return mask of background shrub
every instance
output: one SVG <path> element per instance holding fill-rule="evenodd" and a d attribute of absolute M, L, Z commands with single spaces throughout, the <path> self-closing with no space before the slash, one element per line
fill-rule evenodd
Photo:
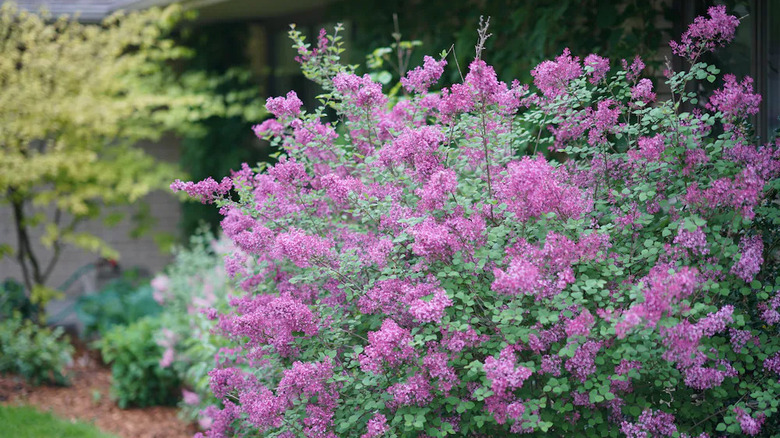
<path fill-rule="evenodd" d="M 220 349 L 232 345 L 227 339 L 213 331 L 213 322 L 209 317 L 210 313 L 228 310 L 228 301 L 234 290 L 224 270 L 223 263 L 224 254 L 232 251 L 232 243 L 226 238 L 216 239 L 211 233 L 203 230 L 191 237 L 189 247 L 176 250 L 174 262 L 166 268 L 165 273 L 157 276 L 152 282 L 155 296 L 164 309 L 160 317 L 162 328 L 157 334 L 158 343 L 165 348 L 159 362 L 177 373 L 183 384 L 182 400 L 179 405 L 183 417 L 190 421 L 198 420 L 200 411 L 218 401 L 210 391 L 208 373 L 219 361 Z"/>
<path fill-rule="evenodd" d="M 0 373 L 11 373 L 20 375 L 35 386 L 43 383 L 66 384 L 67 379 L 64 373 L 64 367 L 72 361 L 73 348 L 67 337 L 63 335 L 63 328 L 50 329 L 34 323 L 30 320 L 23 318 L 20 313 L 15 313 L 7 318 L 0 319 Z"/>
<path fill-rule="evenodd" d="M 104 362 L 110 364 L 112 373 L 111 391 L 119 407 L 142 407 L 160 405 L 174 405 L 179 397 L 180 380 L 173 370 L 160 366 L 163 349 L 156 341 L 155 337 L 161 326 L 161 319 L 154 317 L 144 317 L 126 326 L 116 325 L 97 342 Z"/>

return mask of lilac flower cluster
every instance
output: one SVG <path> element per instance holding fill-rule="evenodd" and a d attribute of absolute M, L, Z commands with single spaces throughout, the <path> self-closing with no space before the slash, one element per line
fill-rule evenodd
<path fill-rule="evenodd" d="M 670 43 L 674 54 L 688 59 L 694 62 L 704 53 L 726 45 L 734 38 L 735 31 L 739 23 L 739 19 L 733 16 L 727 14 L 725 6 L 721 5 L 708 8 L 709 18 L 701 17 L 697 17 L 694 22 L 683 35 L 679 43 L 674 41 Z"/>

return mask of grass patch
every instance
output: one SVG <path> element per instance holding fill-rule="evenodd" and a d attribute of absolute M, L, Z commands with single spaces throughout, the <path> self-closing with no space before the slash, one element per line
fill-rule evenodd
<path fill-rule="evenodd" d="M 1 435 L 10 437 L 23 438 L 115 438 L 117 437 L 103 432 L 91 425 L 79 422 L 74 423 L 57 417 L 50 413 L 43 412 L 28 406 L 0 406 L 0 423 L 2 427 Z"/>

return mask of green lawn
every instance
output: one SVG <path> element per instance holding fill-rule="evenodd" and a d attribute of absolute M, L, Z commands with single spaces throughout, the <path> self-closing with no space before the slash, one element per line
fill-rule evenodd
<path fill-rule="evenodd" d="M 0 435 L 19 438 L 116 438 L 115 436 L 102 432 L 94 426 L 79 422 L 75 423 L 56 417 L 52 414 L 39 411 L 34 408 L 26 406 L 0 406 L 0 424 L 2 428 Z"/>

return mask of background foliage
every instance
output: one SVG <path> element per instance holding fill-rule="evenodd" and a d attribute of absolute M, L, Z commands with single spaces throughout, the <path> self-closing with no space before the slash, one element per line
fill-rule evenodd
<path fill-rule="evenodd" d="M 54 329 L 44 328 L 24 318 L 19 313 L 15 313 L 11 316 L 0 318 L 0 373 L 11 373 L 19 375 L 35 386 L 44 383 L 61 384 L 67 384 L 67 379 L 64 373 L 65 366 L 72 360 L 73 349 L 61 328 Z"/>
<path fill-rule="evenodd" d="M 17 10 L 13 4 L 5 2 L 0 9 L 0 85 L 4 91 L 0 97 L 0 154 L 0 202 L 11 204 L 18 239 L 15 246 L 3 241 L 1 254 L 15 257 L 22 267 L 25 286 L 35 301 L 44 301 L 54 294 L 45 286 L 64 245 L 73 245 L 109 258 L 118 258 L 116 251 L 95 235 L 80 227 L 85 221 L 102 219 L 105 226 L 116 224 L 123 216 L 114 212 L 102 216 L 105 207 L 138 204 L 145 194 L 165 186 L 165 181 L 179 172 L 174 166 L 160 163 L 135 145 L 141 140 L 158 140 L 165 131 L 174 131 L 186 136 L 206 135 L 199 122 L 218 116 L 258 118 L 261 110 L 246 104 L 246 95 L 218 95 L 220 84 L 234 80 L 236 75 L 214 76 L 202 71 L 176 72 L 174 62 L 190 56 L 193 52 L 171 40 L 171 32 L 184 15 L 177 6 L 127 14 L 117 13 L 107 18 L 99 25 L 84 25 L 63 17 L 49 21 L 39 15 Z M 33 250 L 31 233 L 33 229 L 42 230 L 41 241 L 51 254 L 46 260 Z"/>

